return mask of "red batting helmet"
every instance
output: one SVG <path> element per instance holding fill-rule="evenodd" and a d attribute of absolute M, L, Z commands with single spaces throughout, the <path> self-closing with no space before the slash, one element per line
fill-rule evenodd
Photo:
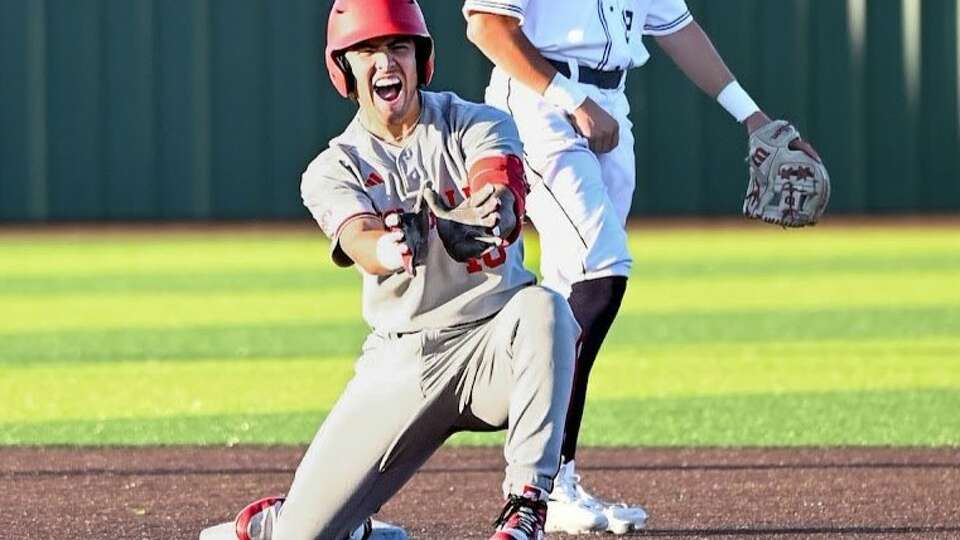
<path fill-rule="evenodd" d="M 433 41 L 427 28 L 423 14 L 416 0 L 336 0 L 332 7 L 328 23 L 327 42 L 325 58 L 332 84 L 342 96 L 347 97 L 354 89 L 355 83 L 347 65 L 343 59 L 343 53 L 352 46 L 366 40 L 393 35 L 412 36 L 416 42 L 419 84 L 423 86 L 428 84 L 432 78 L 434 67 Z"/>

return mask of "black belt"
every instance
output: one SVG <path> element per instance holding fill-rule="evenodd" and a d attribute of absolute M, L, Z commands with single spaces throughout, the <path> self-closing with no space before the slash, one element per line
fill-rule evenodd
<path fill-rule="evenodd" d="M 589 84 L 597 87 L 601 89 L 614 89 L 619 88 L 624 74 L 623 70 L 607 71 L 598 70 L 584 66 L 579 66 L 578 82 Z M 562 62 L 549 59 L 546 60 L 553 66 L 565 77 L 570 78 L 571 74 L 569 66 L 566 62 Z"/>

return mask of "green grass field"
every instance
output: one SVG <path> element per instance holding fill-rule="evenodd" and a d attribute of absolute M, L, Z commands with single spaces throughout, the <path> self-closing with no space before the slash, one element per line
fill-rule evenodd
<path fill-rule="evenodd" d="M 582 441 L 589 445 L 723 446 L 730 445 L 960 445 L 960 231 L 955 228 L 832 228 L 792 231 L 756 226 L 742 229 L 633 231 L 632 238 L 636 267 L 622 311 L 594 372 Z M 303 443 L 309 440 L 351 373 L 353 360 L 366 329 L 360 318 L 358 274 L 331 266 L 320 232 L 236 231 L 204 234 L 0 234 L 0 444 L 185 444 Z M 455 444 L 496 444 L 500 435 L 457 436 Z M 536 265 L 536 241 L 531 241 L 529 261 Z"/>

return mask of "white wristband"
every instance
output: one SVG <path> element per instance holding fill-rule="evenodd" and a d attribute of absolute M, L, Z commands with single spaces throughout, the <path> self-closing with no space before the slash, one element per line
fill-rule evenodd
<path fill-rule="evenodd" d="M 718 103 L 733 116 L 739 124 L 753 114 L 760 111 L 758 106 L 735 79 L 721 91 L 717 98 Z"/>
<path fill-rule="evenodd" d="M 586 93 L 575 83 L 558 72 L 554 77 L 550 84 L 544 92 L 543 96 L 546 101 L 554 105 L 571 114 L 582 105 L 587 98 Z"/>

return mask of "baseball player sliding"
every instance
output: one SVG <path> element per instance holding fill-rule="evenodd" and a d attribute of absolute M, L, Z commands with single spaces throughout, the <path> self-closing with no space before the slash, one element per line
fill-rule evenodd
<path fill-rule="evenodd" d="M 423 91 L 434 70 L 433 44 L 418 3 L 411 0 L 335 0 L 329 17 L 326 61 L 331 79 L 338 92 L 359 104 L 356 117 L 309 166 L 302 179 L 302 199 L 332 243 L 331 259 L 340 266 L 356 265 L 363 276 L 363 316 L 373 329 L 364 342 L 354 375 L 307 450 L 285 498 L 271 497 L 253 503 L 238 514 L 235 527 L 239 540 L 288 540 L 366 538 L 370 533 L 369 519 L 452 434 L 459 431 L 507 429 L 504 490 L 507 500 L 492 539 L 531 540 L 542 538 L 547 502 L 559 466 L 561 438 L 572 382 L 574 357 L 579 328 L 563 296 L 534 285 L 535 277 L 523 267 L 521 243 L 512 243 L 520 234 L 527 188 L 523 172 L 521 143 L 513 121 L 499 109 L 463 101 L 452 94 Z"/>
<path fill-rule="evenodd" d="M 575 471 L 576 449 L 591 368 L 621 304 L 632 263 L 625 228 L 635 185 L 634 142 L 624 88 L 627 70 L 643 65 L 650 57 L 642 38 L 650 34 L 695 85 L 719 102 L 750 133 L 751 180 L 743 210 L 748 216 L 788 226 L 812 225 L 824 210 L 829 196 L 829 179 L 817 154 L 787 122 L 771 122 L 737 82 L 682 0 L 466 0 L 463 7 L 469 38 L 495 65 L 486 94 L 486 102 L 510 114 L 516 120 L 525 149 L 525 166 L 531 186 L 525 209 L 540 234 L 543 284 L 566 297 L 583 332 L 562 448 L 563 463 L 549 501 L 547 530 L 575 533 L 599 530 L 621 533 L 644 526 L 647 515 L 642 507 L 605 502 L 587 493 Z"/>

